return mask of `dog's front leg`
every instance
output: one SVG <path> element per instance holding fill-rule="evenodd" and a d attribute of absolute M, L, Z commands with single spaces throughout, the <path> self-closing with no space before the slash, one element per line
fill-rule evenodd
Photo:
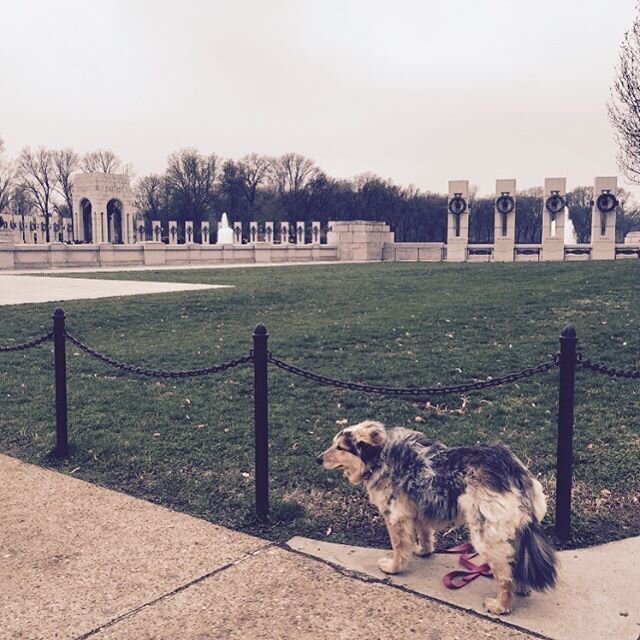
<path fill-rule="evenodd" d="M 390 574 L 395 574 L 403 571 L 407 565 L 413 549 L 413 535 L 412 520 L 406 517 L 392 518 L 385 515 L 385 521 L 389 535 L 393 552 L 391 557 L 387 557 L 381 558 L 378 562 L 379 568 L 384 572 Z"/>

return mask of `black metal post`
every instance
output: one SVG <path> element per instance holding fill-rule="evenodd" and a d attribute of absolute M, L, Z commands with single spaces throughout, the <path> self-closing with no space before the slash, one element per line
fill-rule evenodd
<path fill-rule="evenodd" d="M 63 308 L 56 308 L 53 314 L 53 329 L 54 351 L 55 379 L 56 417 L 56 444 L 54 454 L 61 459 L 68 456 L 67 409 L 66 361 L 65 318 L 65 314 Z"/>
<path fill-rule="evenodd" d="M 564 543 L 570 538 L 571 528 L 571 498 L 572 486 L 574 407 L 577 340 L 575 326 L 567 325 L 563 330 L 560 337 L 560 361 L 558 415 L 557 460 L 555 531 L 557 538 Z"/>
<path fill-rule="evenodd" d="M 269 487 L 268 464 L 268 330 L 263 324 L 258 324 L 255 328 L 253 334 L 254 381 L 255 457 L 255 478 L 256 512 L 259 519 L 266 520 L 269 513 Z"/>

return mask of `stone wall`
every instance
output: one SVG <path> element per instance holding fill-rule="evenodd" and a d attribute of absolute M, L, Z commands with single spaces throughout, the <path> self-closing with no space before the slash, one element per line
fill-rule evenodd
<path fill-rule="evenodd" d="M 237 245 L 166 245 L 162 243 L 146 242 L 130 245 L 93 244 L 77 245 L 51 244 L 47 245 L 15 245 L 8 243 L 0 243 L 0 269 L 34 269 L 133 266 L 236 264 L 337 261 L 337 247 L 324 245 L 281 246 Z"/>
<path fill-rule="evenodd" d="M 388 262 L 416 261 L 421 262 L 437 262 L 444 261 L 446 257 L 446 243 L 385 243 L 383 247 L 382 260 Z"/>
<path fill-rule="evenodd" d="M 387 224 L 382 222 L 354 221 L 333 222 L 327 236 L 327 244 L 337 248 L 337 256 L 339 261 L 379 261 L 383 259 L 383 249 L 386 243 L 394 243 L 394 235 Z"/>

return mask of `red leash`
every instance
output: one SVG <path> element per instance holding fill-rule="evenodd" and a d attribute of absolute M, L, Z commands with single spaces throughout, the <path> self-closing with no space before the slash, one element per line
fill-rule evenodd
<path fill-rule="evenodd" d="M 437 553 L 460 553 L 459 562 L 465 570 L 458 570 L 450 572 L 443 577 L 443 584 L 450 589 L 458 589 L 463 587 L 480 576 L 491 578 L 493 577 L 490 567 L 487 562 L 481 565 L 476 564 L 470 561 L 478 555 L 471 544 L 467 543 L 446 549 L 438 550 Z"/>

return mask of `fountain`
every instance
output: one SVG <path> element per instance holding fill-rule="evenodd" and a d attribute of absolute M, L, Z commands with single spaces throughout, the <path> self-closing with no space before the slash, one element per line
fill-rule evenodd
<path fill-rule="evenodd" d="M 229 226 L 228 217 L 226 211 L 222 215 L 221 220 L 218 227 L 218 234 L 217 243 L 222 245 L 227 244 L 233 244 L 233 229 Z"/>
<path fill-rule="evenodd" d="M 565 207 L 565 216 L 564 239 L 564 246 L 570 245 L 570 246 L 578 244 L 577 236 L 576 234 L 574 225 L 572 221 L 569 216 L 569 212 L 568 207 Z"/>

